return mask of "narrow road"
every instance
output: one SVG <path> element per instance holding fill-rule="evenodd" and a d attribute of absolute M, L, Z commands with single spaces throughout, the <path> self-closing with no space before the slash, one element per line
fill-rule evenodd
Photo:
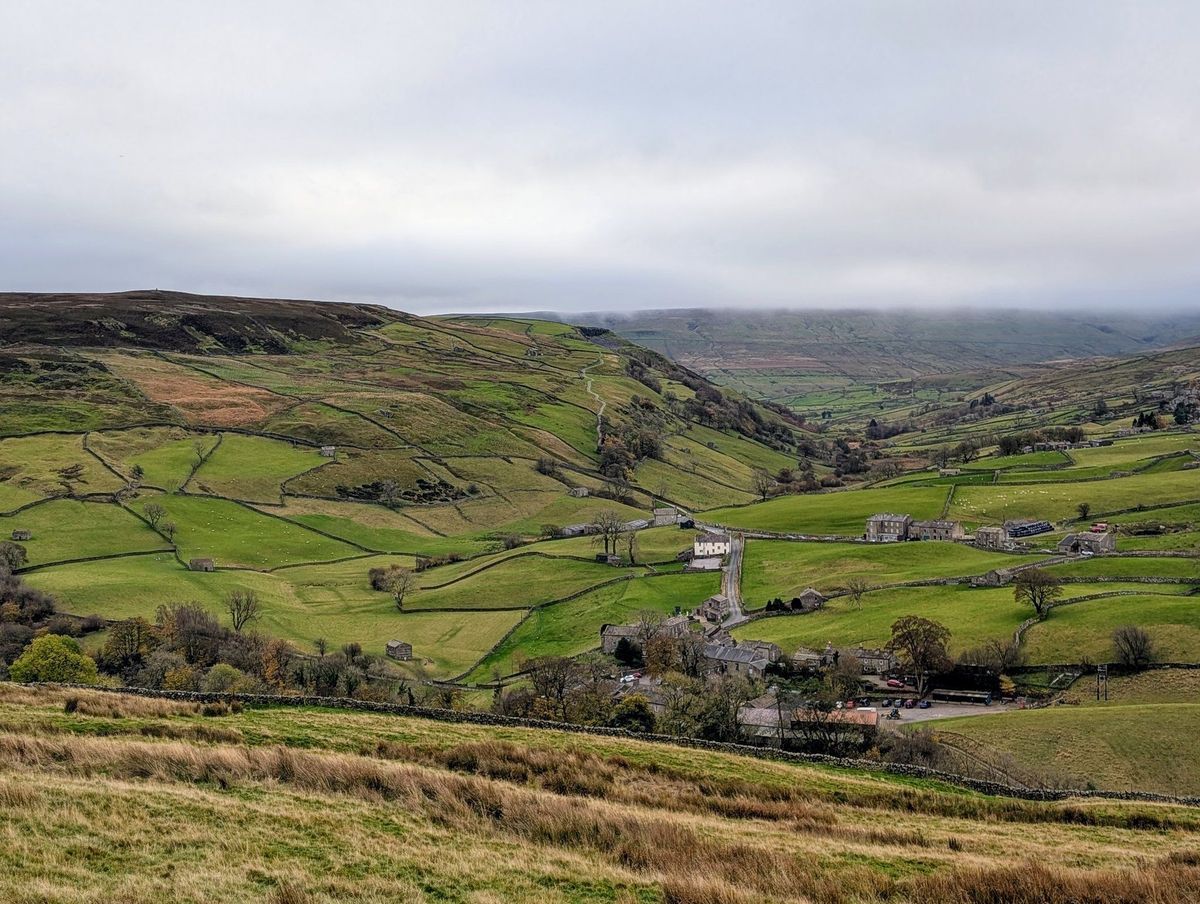
<path fill-rule="evenodd" d="M 597 449 L 603 444 L 602 420 L 607 404 L 593 388 L 593 378 L 587 373 L 591 368 L 602 365 L 604 361 L 602 354 L 595 363 L 581 368 L 580 375 L 586 382 L 586 391 L 599 405 L 597 413 Z"/>
<path fill-rule="evenodd" d="M 730 600 L 730 612 L 723 623 L 723 627 L 732 627 L 749 620 L 744 612 L 740 587 L 744 546 L 744 535 L 740 533 L 730 533 L 730 551 L 728 563 L 723 572 L 722 592 Z"/>

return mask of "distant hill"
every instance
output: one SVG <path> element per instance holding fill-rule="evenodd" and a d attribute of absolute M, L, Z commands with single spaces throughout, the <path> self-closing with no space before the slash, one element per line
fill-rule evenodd
<path fill-rule="evenodd" d="M 1081 312 L 983 311 L 965 310 L 933 311 L 806 310 L 784 311 L 659 310 L 627 315 L 582 314 L 576 320 L 608 327 L 634 342 L 656 350 L 703 373 L 761 371 L 841 375 L 875 380 L 967 371 L 992 370 L 1069 358 L 1124 355 L 1164 348 L 1200 336 L 1200 314 L 1130 316 Z"/>

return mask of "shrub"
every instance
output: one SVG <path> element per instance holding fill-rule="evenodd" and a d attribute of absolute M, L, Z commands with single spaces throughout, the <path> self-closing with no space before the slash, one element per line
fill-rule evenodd
<path fill-rule="evenodd" d="M 62 635 L 48 634 L 33 640 L 23 653 L 12 664 L 9 671 L 11 679 L 18 682 L 54 682 L 92 684 L 98 681 L 97 667 L 93 659 L 82 652 L 74 639 Z"/>

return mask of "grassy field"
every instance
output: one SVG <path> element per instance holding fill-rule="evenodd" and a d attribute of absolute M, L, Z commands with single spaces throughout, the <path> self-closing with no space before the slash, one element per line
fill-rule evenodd
<path fill-rule="evenodd" d="M 418 582 L 418 589 L 407 604 L 415 609 L 456 607 L 489 608 L 526 608 L 559 599 L 630 572 L 603 564 L 536 555 L 507 558 L 491 567 L 451 583 L 444 583 L 451 579 L 436 569 L 422 573 Z"/>
<path fill-rule="evenodd" d="M 872 902 L 1152 900 L 1166 904 L 1190 900 L 1200 881 L 1187 859 L 1200 838 L 1196 813 L 1185 808 L 1107 801 L 1042 804 L 995 799 L 925 782 L 753 759 L 636 741 L 320 710 L 253 709 L 229 716 L 202 716 L 189 705 L 75 694 L 75 713 L 63 713 L 66 691 L 0 688 L 0 714 L 9 732 L 1 738 L 0 801 L 11 842 L 0 849 L 0 897 L 76 902 L 82 889 L 97 900 L 208 902 L 461 901 L 627 902 L 783 901 Z"/>
<path fill-rule="evenodd" d="M 1143 587 L 1160 592 L 1092 600 L 1054 609 L 1047 620 L 1034 626 L 1027 632 L 1025 646 L 1032 662 L 1075 662 L 1084 657 L 1093 662 L 1113 661 L 1112 631 L 1124 625 L 1135 624 L 1147 629 L 1154 641 L 1158 657 L 1167 661 L 1200 661 L 1200 609 L 1196 597 L 1171 594 L 1172 587 Z M 1078 584 L 1068 587 L 1069 595 L 1078 592 Z"/>
<path fill-rule="evenodd" d="M 1192 580 L 1200 580 L 1200 559 L 1190 558 L 1127 557 L 1106 555 L 1089 559 L 1080 560 L 1047 568 L 1051 573 L 1064 577 L 1157 577 Z"/>
<path fill-rule="evenodd" d="M 0 510 L 7 511 L 17 506 L 39 498 L 69 494 L 91 494 L 110 493 L 120 488 L 123 482 L 83 449 L 83 435 L 51 435 L 0 439 L 0 488 Z"/>
<path fill-rule="evenodd" d="M 89 434 L 89 446 L 124 474 L 130 477 L 135 466 L 143 468 L 143 484 L 169 490 L 177 489 L 185 483 L 197 463 L 199 455 L 207 455 L 218 442 L 215 434 L 192 434 L 180 428 L 135 428 L 128 430 Z"/>
<path fill-rule="evenodd" d="M 737 508 L 718 509 L 703 514 L 706 521 L 735 528 L 824 535 L 859 536 L 864 533 L 866 518 L 880 512 L 907 513 L 918 519 L 936 518 L 940 514 L 947 497 L 947 489 L 897 487 L 855 491 L 846 491 L 804 496 L 784 496 L 759 504 Z"/>
<path fill-rule="evenodd" d="M 143 551 L 168 549 L 170 544 L 142 521 L 121 507 L 110 503 L 93 503 L 70 500 L 55 500 L 28 509 L 16 515 L 0 518 L 0 539 L 7 539 L 13 530 L 20 528 L 32 531 L 32 539 L 21 543 L 27 550 L 29 565 L 39 565 L 49 562 Z"/>
<path fill-rule="evenodd" d="M 505 676 L 517 670 L 521 661 L 549 655 L 576 655 L 599 647 L 599 631 L 604 624 L 632 623 L 643 610 L 670 615 L 677 606 L 687 611 L 720 590 L 720 576 L 707 574 L 683 574 L 649 578 L 637 578 L 597 589 L 574 600 L 540 609 L 532 613 L 506 641 L 467 677 L 472 681 L 490 680 L 496 672 Z"/>
<path fill-rule="evenodd" d="M 262 502 L 281 502 L 282 482 L 312 469 L 330 464 L 330 460 L 320 457 L 317 450 L 310 447 L 298 447 L 276 440 L 233 433 L 222 434 L 221 442 L 194 475 L 188 490 L 243 500 Z"/>
<path fill-rule="evenodd" d="M 1075 507 L 1082 502 L 1089 503 L 1095 515 L 1141 506 L 1150 507 L 1168 502 L 1200 499 L 1200 471 L 1192 470 L 1077 483 L 1063 483 L 1029 486 L 966 486 L 957 488 L 950 511 L 951 516 L 974 523 L 997 523 L 1009 518 L 1034 517 L 1054 521 L 1076 517 Z"/>
<path fill-rule="evenodd" d="M 1200 795 L 1200 764 L 1196 760 L 1191 739 L 1200 728 L 1200 676 L 1191 671 L 1152 671 L 1133 676 L 1110 678 L 1108 702 L 1095 701 L 1095 681 L 1086 675 L 1064 696 L 1069 705 L 937 722 L 938 729 L 961 735 L 1014 757 L 1018 762 L 1048 768 L 1077 787 L 1093 786 L 1116 790 L 1133 787 L 1174 795 Z"/>
<path fill-rule="evenodd" d="M 982 551 L 962 544 L 935 542 L 891 544 L 812 543 L 753 539 L 746 542 L 743 567 L 742 594 L 750 608 L 761 608 L 770 599 L 778 596 L 788 600 L 810 586 L 825 592 L 843 589 L 848 578 L 859 577 L 874 585 L 947 577 L 962 577 L 982 574 L 993 569 L 1037 561 L 1045 556 L 1020 556 Z"/>
<path fill-rule="evenodd" d="M 293 563 L 323 561 L 361 554 L 359 550 L 342 542 L 328 538 L 276 517 L 272 517 L 231 501 L 200 496 L 166 495 L 159 497 L 146 497 L 132 504 L 142 512 L 148 503 L 161 504 L 167 511 L 166 519 L 177 524 L 176 543 L 184 562 L 193 557 L 213 557 L 218 567 L 270 568 Z"/>

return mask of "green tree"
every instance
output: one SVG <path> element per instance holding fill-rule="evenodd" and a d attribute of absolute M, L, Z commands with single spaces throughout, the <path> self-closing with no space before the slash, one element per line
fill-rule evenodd
<path fill-rule="evenodd" d="M 1080 502 L 1076 507 L 1077 512 L 1080 520 L 1086 520 L 1091 512 L 1091 505 L 1087 502 Z"/>
<path fill-rule="evenodd" d="M 636 693 L 632 693 L 620 701 L 613 710 L 609 723 L 611 727 L 622 728 L 633 732 L 648 733 L 653 732 L 655 725 L 655 716 L 647 698 L 643 695 Z"/>
<path fill-rule="evenodd" d="M 48 634 L 33 640 L 21 655 L 10 666 L 10 678 L 17 682 L 51 682 L 93 684 L 98 680 L 97 666 L 94 660 L 82 652 L 75 639 L 62 635 Z"/>

